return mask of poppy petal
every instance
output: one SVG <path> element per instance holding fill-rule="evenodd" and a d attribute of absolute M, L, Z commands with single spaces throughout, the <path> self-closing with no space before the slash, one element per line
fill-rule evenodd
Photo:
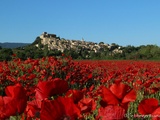
<path fill-rule="evenodd" d="M 104 108 L 102 106 L 99 110 L 99 115 L 97 115 L 102 117 L 102 120 L 113 120 L 118 119 L 116 120 L 120 119 L 124 119 L 125 113 L 125 111 L 122 107 L 118 106 L 111 106 L 111 105 Z"/>
<path fill-rule="evenodd" d="M 109 89 L 104 87 L 103 89 L 102 87 L 102 100 L 108 104 L 111 105 L 115 105 L 119 104 L 119 102 L 116 97 Z"/>
<path fill-rule="evenodd" d="M 123 98 L 122 103 L 125 103 L 135 101 L 136 97 L 136 92 L 133 90 L 132 90 Z"/>
<path fill-rule="evenodd" d="M 128 91 L 129 90 L 129 86 L 125 84 L 121 83 L 117 83 L 119 84 L 112 84 L 110 88 L 110 89 L 115 96 L 120 99 L 122 99 Z"/>
<path fill-rule="evenodd" d="M 154 111 L 154 109 L 155 111 L 157 107 L 158 109 L 158 100 L 153 98 L 148 98 L 150 99 L 145 99 L 141 101 L 138 107 L 138 112 L 143 115 L 152 114 Z"/>

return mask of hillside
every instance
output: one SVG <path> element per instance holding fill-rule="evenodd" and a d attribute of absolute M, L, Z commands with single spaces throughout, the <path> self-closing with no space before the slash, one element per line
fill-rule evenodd
<path fill-rule="evenodd" d="M 136 47 L 131 45 L 125 46 L 121 46 L 115 43 L 109 44 L 102 42 L 97 43 L 85 41 L 86 40 L 70 40 L 63 38 L 58 37 L 54 34 L 49 34 L 46 32 L 44 32 L 34 40 L 34 42 L 30 44 L 28 43 L 0 43 L 0 54 L 0 61 L 7 60 L 11 60 L 13 54 L 16 54 L 16 57 L 21 58 L 19 59 L 25 60 L 28 58 L 34 58 L 34 59 L 51 56 L 60 57 L 62 57 L 62 54 L 66 56 L 70 56 L 74 59 L 95 59 L 99 60 L 118 59 L 132 59 L 137 60 L 141 59 L 146 60 L 160 60 L 160 47 L 156 45 L 143 45 Z"/>

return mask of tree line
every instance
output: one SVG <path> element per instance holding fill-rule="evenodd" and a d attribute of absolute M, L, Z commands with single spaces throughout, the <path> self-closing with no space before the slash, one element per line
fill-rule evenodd
<path fill-rule="evenodd" d="M 13 56 L 13 54 L 15 54 L 17 58 L 24 60 L 28 58 L 36 59 L 39 58 L 50 56 L 61 57 L 62 54 L 65 54 L 66 56 L 70 56 L 74 59 L 92 59 L 99 60 L 97 59 L 106 60 L 118 59 L 125 60 L 160 60 L 160 47 L 156 45 L 142 45 L 137 47 L 129 45 L 121 48 L 121 50 L 124 52 L 120 53 L 113 53 L 113 51 L 107 48 L 104 50 L 100 50 L 100 51 L 96 53 L 93 51 L 89 51 L 86 49 L 80 49 L 80 51 L 77 51 L 73 49 L 67 50 L 67 49 L 62 52 L 58 50 L 49 50 L 47 45 L 41 45 L 43 44 L 38 45 L 41 47 L 37 47 L 33 44 L 23 47 L 20 47 L 12 49 L 8 48 L 4 48 L 0 47 L 0 61 L 4 61 L 5 60 L 7 61 L 12 60 Z"/>

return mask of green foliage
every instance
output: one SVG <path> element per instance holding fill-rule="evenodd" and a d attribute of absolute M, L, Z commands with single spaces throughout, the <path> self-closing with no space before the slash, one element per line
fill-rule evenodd
<path fill-rule="evenodd" d="M 8 48 L 4 48 L 0 49 L 0 61 L 6 60 L 7 61 L 11 60 L 12 58 L 13 53 L 12 49 Z"/>
<path fill-rule="evenodd" d="M 143 60 L 144 59 L 155 59 L 155 58 L 159 59 L 160 57 L 160 48 L 158 46 L 154 45 L 149 45 L 145 46 L 140 46 L 139 52 Z"/>
<path fill-rule="evenodd" d="M 66 56 L 70 56 L 74 59 L 78 59 L 79 55 L 78 51 L 76 51 L 73 49 L 67 50 L 67 49 L 63 52 Z"/>
<path fill-rule="evenodd" d="M 60 57 L 63 54 L 67 55 L 65 56 L 70 56 L 74 59 L 87 59 L 104 60 L 111 59 L 109 60 L 116 59 L 128 59 L 128 60 L 132 59 L 136 60 L 140 59 L 147 60 L 160 60 L 160 47 L 156 45 L 142 45 L 137 47 L 129 45 L 125 47 L 121 47 L 120 49 L 118 45 L 114 43 L 112 43 L 110 48 L 106 47 L 104 47 L 98 51 L 96 53 L 93 49 L 92 51 L 87 49 L 80 46 L 77 47 L 77 49 L 69 49 L 71 50 L 66 49 L 62 52 L 56 49 L 52 50 L 48 49 L 48 45 L 45 45 L 41 44 L 41 40 L 40 37 L 37 37 L 35 41 L 30 45 L 13 49 L 1 48 L 0 46 L 0 60 L 7 60 L 7 61 L 12 59 L 12 55 L 14 52 L 17 56 L 19 58 L 23 60 L 27 59 L 28 58 L 36 58 L 34 59 L 50 56 Z M 117 49 L 124 51 L 121 53 L 117 53 L 112 51 L 116 49 Z M 100 44 L 103 44 L 103 42 L 100 42 Z M 35 46 L 37 43 L 38 47 Z"/>

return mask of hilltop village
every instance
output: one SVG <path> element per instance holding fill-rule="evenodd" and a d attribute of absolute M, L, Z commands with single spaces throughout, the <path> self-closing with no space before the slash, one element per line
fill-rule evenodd
<path fill-rule="evenodd" d="M 13 56 L 14 53 L 18 59 L 19 58 L 23 60 L 30 58 L 36 59 L 44 57 L 53 56 L 59 58 L 63 56 L 61 55 L 69 56 L 73 59 L 83 60 L 84 59 L 97 60 L 101 60 L 126 59 L 132 59 L 136 60 L 140 59 L 149 60 L 160 60 L 160 47 L 156 45 L 142 45 L 137 47 L 129 45 L 125 47 L 123 46 L 119 46 L 119 45 L 115 43 L 109 44 L 102 42 L 97 43 L 85 41 L 84 39 L 80 40 L 71 40 L 63 38 L 57 37 L 57 35 L 55 34 L 48 34 L 47 32 L 43 32 L 42 34 L 37 37 L 36 38 L 32 44 L 28 44 L 28 45 L 11 49 L 12 48 L 2 48 L 0 45 L 0 61 L 6 60 L 7 61 L 12 60 Z"/>
<path fill-rule="evenodd" d="M 71 50 L 71 49 L 77 52 L 80 52 L 82 50 L 86 50 L 90 53 L 91 52 L 97 53 L 102 51 L 106 51 L 109 50 L 113 52 L 111 53 L 122 53 L 121 47 L 115 44 L 111 44 L 111 45 L 103 43 L 104 42 L 97 43 L 99 44 L 92 42 L 88 42 L 83 39 L 81 40 L 70 40 L 62 38 L 61 40 L 61 38 L 56 36 L 56 34 L 49 34 L 46 32 L 44 32 L 39 36 L 41 40 L 41 44 L 43 45 L 47 45 L 49 50 L 58 50 L 62 52 L 64 52 L 66 50 Z M 35 45 L 38 47 L 38 44 Z"/>

